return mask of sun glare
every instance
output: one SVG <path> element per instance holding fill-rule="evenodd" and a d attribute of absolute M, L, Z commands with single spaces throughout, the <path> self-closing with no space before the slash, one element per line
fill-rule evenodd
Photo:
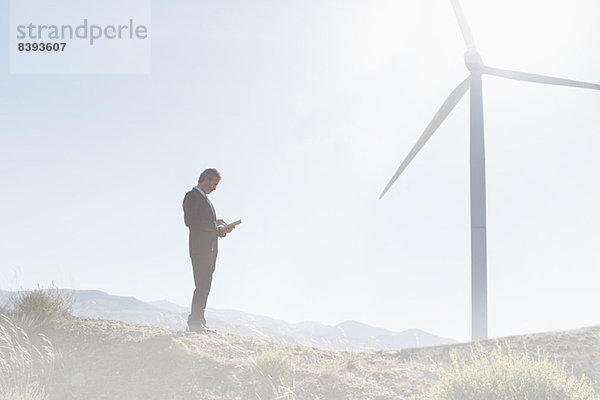
<path fill-rule="evenodd" d="M 523 68 L 536 65 L 554 57 L 564 59 L 577 50 L 576 42 L 579 35 L 584 35 L 582 22 L 590 10 L 578 6 L 579 1 L 569 3 L 552 0 L 520 0 L 488 1 L 463 0 L 462 4 L 467 18 L 471 26 L 479 50 L 487 64 L 493 64 L 499 67 L 508 66 Z"/>

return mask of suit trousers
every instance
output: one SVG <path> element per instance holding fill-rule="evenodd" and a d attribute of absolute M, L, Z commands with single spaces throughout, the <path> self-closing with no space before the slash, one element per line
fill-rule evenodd
<path fill-rule="evenodd" d="M 191 260 L 193 269 L 193 273 L 195 285 L 191 308 L 191 313 L 188 318 L 188 324 L 206 324 L 205 315 L 205 311 L 207 303 L 207 299 L 211 288 L 212 280 L 216 264 L 216 248 L 210 251 L 202 253 L 191 254 Z"/>

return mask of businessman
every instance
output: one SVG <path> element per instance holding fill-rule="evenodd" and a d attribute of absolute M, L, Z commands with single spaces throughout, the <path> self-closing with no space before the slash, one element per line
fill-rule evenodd
<path fill-rule="evenodd" d="M 215 168 L 210 168 L 203 171 L 200 176 L 197 185 L 185 195 L 183 205 L 185 225 L 189 228 L 189 252 L 192 264 L 195 285 L 190 314 L 188 318 L 188 327 L 191 332 L 205 332 L 209 331 L 206 325 L 205 310 L 211 286 L 213 273 L 215 269 L 218 246 L 218 237 L 224 237 L 233 230 L 236 226 L 228 226 L 222 219 L 217 219 L 215 209 L 207 196 L 216 189 L 221 179 L 220 173 Z"/>

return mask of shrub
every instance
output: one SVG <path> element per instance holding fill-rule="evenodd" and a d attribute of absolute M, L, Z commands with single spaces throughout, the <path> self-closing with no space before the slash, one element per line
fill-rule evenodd
<path fill-rule="evenodd" d="M 323 380 L 331 380 L 340 379 L 346 371 L 356 371 L 359 367 L 359 357 L 357 352 L 342 352 L 332 359 L 325 359 L 320 362 L 318 370 L 320 379 Z"/>
<path fill-rule="evenodd" d="M 69 319 L 72 315 L 72 310 L 74 302 L 74 293 L 62 291 L 54 287 L 46 289 L 37 288 L 29 292 L 23 292 L 14 298 L 12 302 L 13 313 L 18 320 L 20 325 L 31 331 L 48 324 L 59 324 Z"/>
<path fill-rule="evenodd" d="M 291 359 L 285 351 L 281 350 L 268 350 L 251 359 L 250 371 L 255 383 L 255 395 L 260 399 L 295 399 L 296 397 L 293 391 L 293 367 Z"/>
<path fill-rule="evenodd" d="M 47 399 L 43 383 L 46 368 L 55 359 L 51 344 L 45 336 L 37 335 L 41 345 L 36 346 L 32 344 L 29 337 L 25 331 L 16 325 L 5 315 L 0 315 L 0 399 L 7 400 L 38 400 Z"/>
<path fill-rule="evenodd" d="M 549 354 L 538 351 L 537 357 L 531 357 L 525 347 L 522 353 L 513 354 L 508 344 L 503 345 L 498 343 L 495 349 L 486 354 L 480 344 L 472 350 L 470 362 L 460 361 L 455 352 L 451 354 L 452 365 L 449 369 L 439 368 L 438 373 L 440 380 L 440 385 L 432 392 L 432 397 L 437 400 L 594 400 L 595 395 L 591 382 L 583 375 L 579 380 L 566 368 L 566 364 L 550 357 Z"/>
<path fill-rule="evenodd" d="M 338 379 L 343 371 L 346 365 L 345 360 L 336 359 L 330 360 L 325 362 L 321 364 L 318 371 L 320 379 L 327 380 Z"/>

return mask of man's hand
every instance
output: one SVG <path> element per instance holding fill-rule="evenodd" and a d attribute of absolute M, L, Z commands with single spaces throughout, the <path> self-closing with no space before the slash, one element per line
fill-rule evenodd
<path fill-rule="evenodd" d="M 224 237 L 234 229 L 235 229 L 235 225 L 227 225 L 223 220 L 217 220 L 218 225 L 217 230 L 219 238 L 220 237 Z M 220 221 L 223 223 L 222 224 L 218 222 Z"/>
<path fill-rule="evenodd" d="M 222 229 L 224 233 L 229 233 L 233 230 L 235 229 L 235 225 L 225 225 Z"/>

